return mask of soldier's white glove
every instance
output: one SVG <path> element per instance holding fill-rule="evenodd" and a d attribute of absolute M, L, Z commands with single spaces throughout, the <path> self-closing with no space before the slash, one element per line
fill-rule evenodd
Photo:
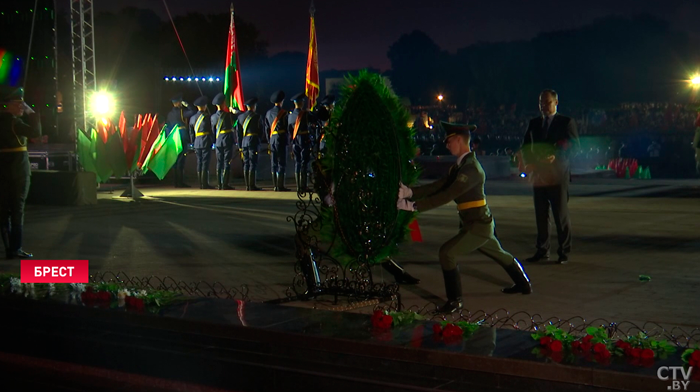
<path fill-rule="evenodd" d="M 186 108 L 190 105 L 185 101 L 182 101 L 181 104 L 181 105 Z"/>
<path fill-rule="evenodd" d="M 398 199 L 408 199 L 412 197 L 413 196 L 413 192 L 411 189 L 400 182 L 399 185 Z"/>
<path fill-rule="evenodd" d="M 415 211 L 415 202 L 412 202 L 406 199 L 399 199 L 397 202 L 397 209 L 411 212 Z"/>

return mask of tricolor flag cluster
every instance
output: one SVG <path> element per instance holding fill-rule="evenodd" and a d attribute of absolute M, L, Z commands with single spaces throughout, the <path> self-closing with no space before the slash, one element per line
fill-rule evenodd
<path fill-rule="evenodd" d="M 108 120 L 99 121 L 96 128 L 86 132 L 79 130 L 78 135 L 78 153 L 79 161 L 85 171 L 95 172 L 98 182 L 105 183 L 113 176 L 118 177 L 134 173 L 140 170 L 144 173 L 151 170 L 161 181 L 173 165 L 183 148 L 177 127 L 167 137 L 165 131 L 167 125 L 158 123 L 157 116 L 152 114 L 138 115 L 132 128 L 127 126 L 123 111 L 117 125 Z"/>

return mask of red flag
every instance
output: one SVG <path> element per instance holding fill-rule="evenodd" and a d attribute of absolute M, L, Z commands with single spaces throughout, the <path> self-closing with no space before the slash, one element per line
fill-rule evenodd
<path fill-rule="evenodd" d="M 312 12 L 310 22 L 310 40 L 307 60 L 306 77 L 306 83 L 305 92 L 309 102 L 309 108 L 313 108 L 319 95 L 319 80 L 318 61 L 317 44 L 315 26 L 313 11 Z"/>
<path fill-rule="evenodd" d="M 411 231 L 411 238 L 413 242 L 422 242 L 422 235 L 416 218 L 409 224 L 409 228 Z"/>
<path fill-rule="evenodd" d="M 229 106 L 245 111 L 240 72 L 236 33 L 235 29 L 233 4 L 231 4 L 231 15 L 226 60 L 224 87 L 225 102 L 227 111 Z"/>

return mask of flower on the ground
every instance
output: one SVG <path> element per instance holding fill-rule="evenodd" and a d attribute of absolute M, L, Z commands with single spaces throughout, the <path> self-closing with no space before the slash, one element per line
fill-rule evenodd
<path fill-rule="evenodd" d="M 10 278 L 10 289 L 11 293 L 21 293 L 22 289 L 21 279 L 15 277 L 11 277 L 13 278 Z"/>
<path fill-rule="evenodd" d="M 561 341 L 559 340 L 555 340 L 550 343 L 549 348 L 552 352 L 561 352 L 563 348 L 563 345 Z"/>
<path fill-rule="evenodd" d="M 55 293 L 55 284 L 53 283 L 49 283 L 48 286 L 48 295 L 51 296 Z"/>
<path fill-rule="evenodd" d="M 390 329 L 392 325 L 393 321 L 393 317 L 384 313 L 383 311 L 378 310 L 373 313 L 371 320 L 373 328 L 384 329 Z"/>
<path fill-rule="evenodd" d="M 80 283 L 70 283 L 71 291 L 73 291 L 79 293 L 81 293 L 85 291 L 86 290 L 85 285 L 86 284 Z"/>

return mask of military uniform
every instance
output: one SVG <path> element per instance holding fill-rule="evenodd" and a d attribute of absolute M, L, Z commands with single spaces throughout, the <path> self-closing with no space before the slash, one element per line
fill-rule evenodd
<path fill-rule="evenodd" d="M 244 160 L 243 167 L 244 176 L 247 190 L 252 191 L 260 190 L 256 184 L 256 178 L 259 148 L 262 132 L 262 120 L 260 115 L 254 111 L 258 98 L 252 98 L 244 102 L 248 110 L 238 116 L 237 127 L 237 132 L 239 140 L 241 140 L 241 145 Z"/>
<path fill-rule="evenodd" d="M 24 205 L 29 190 L 31 173 L 27 149 L 27 139 L 41 136 L 40 116 L 32 111 L 29 115 L 30 126 L 21 119 L 22 114 L 29 112 L 28 107 L 23 101 L 24 89 L 7 86 L 0 86 L 0 157 L 0 232 L 8 260 L 15 257 L 24 258 L 32 258 L 32 254 L 26 252 L 22 249 L 23 233 Z M 16 109 L 24 112 L 21 114 L 8 111 L 13 110 L 19 105 L 25 105 L 25 109 Z"/>
<path fill-rule="evenodd" d="M 233 128 L 233 115 L 229 112 L 219 110 L 211 116 L 211 125 L 213 133 L 217 136 L 215 142 L 217 162 L 217 182 L 219 190 L 231 190 L 235 188 L 229 186 L 231 162 L 233 158 L 234 150 L 236 150 L 236 141 Z M 223 105 L 225 98 L 224 94 L 220 93 L 212 101 L 212 105 Z"/>
<path fill-rule="evenodd" d="M 212 146 L 214 142 L 213 134 L 211 128 L 210 117 L 206 111 L 198 111 L 195 115 L 190 118 L 190 136 L 194 141 L 194 147 L 197 158 L 197 171 L 200 182 L 200 189 L 213 189 L 209 184 L 209 168 Z M 207 96 L 202 96 L 194 102 L 195 106 L 202 107 L 206 107 L 208 100 Z"/>
<path fill-rule="evenodd" d="M 486 202 L 484 190 L 485 174 L 473 151 L 461 156 L 456 164 L 451 167 L 447 175 L 441 179 L 430 184 L 411 188 L 414 211 L 424 212 L 441 206 L 452 200 L 457 204 L 460 220 L 459 233 L 443 244 L 439 251 L 439 258 L 444 277 L 448 301 L 441 309 L 445 312 L 451 312 L 462 308 L 462 296 L 461 281 L 456 256 L 478 250 L 501 265 L 508 273 L 515 283 L 513 287 L 502 289 L 506 293 L 518 293 L 529 294 L 531 290 L 530 283 L 519 262 L 509 253 L 504 250 L 495 235 L 495 225 L 489 208 Z M 451 137 L 458 135 L 468 137 L 470 131 L 477 127 L 443 123 L 446 133 L 445 142 Z"/>
<path fill-rule="evenodd" d="M 305 94 L 301 93 L 294 96 L 292 99 L 295 103 L 301 103 L 301 108 L 296 108 L 289 114 L 287 122 L 287 129 L 292 139 L 293 150 L 295 161 L 295 175 L 297 190 L 300 192 L 306 192 L 308 183 L 308 175 L 312 143 L 311 136 L 309 130 L 309 122 L 311 115 L 307 110 L 303 109 L 303 103 L 307 98 Z"/>
<path fill-rule="evenodd" d="M 290 191 L 285 186 L 285 181 L 287 154 L 287 147 L 289 143 L 289 136 L 287 132 L 287 112 L 281 106 L 285 96 L 284 91 L 278 91 L 272 94 L 270 101 L 276 106 L 267 111 L 264 120 L 264 132 L 269 138 L 269 142 L 271 158 L 271 171 L 274 189 L 276 191 Z"/>
<path fill-rule="evenodd" d="M 181 105 L 173 107 L 166 117 L 166 136 L 168 136 L 175 126 L 178 126 L 183 148 L 182 152 L 178 156 L 177 160 L 174 166 L 175 176 L 175 188 L 189 188 L 190 186 L 184 183 L 184 171 L 186 160 L 186 156 L 189 149 L 189 145 L 193 142 L 190 138 L 189 131 L 189 119 L 197 112 L 189 108 L 187 103 L 185 103 L 181 94 L 171 98 L 172 104 L 181 103 Z"/>
<path fill-rule="evenodd" d="M 315 139 L 317 142 L 318 147 L 317 156 L 320 157 L 325 154 L 326 148 L 325 132 L 329 122 L 334 107 L 335 97 L 332 95 L 328 95 L 320 102 L 321 106 L 314 114 L 318 119 L 315 125 Z"/>

